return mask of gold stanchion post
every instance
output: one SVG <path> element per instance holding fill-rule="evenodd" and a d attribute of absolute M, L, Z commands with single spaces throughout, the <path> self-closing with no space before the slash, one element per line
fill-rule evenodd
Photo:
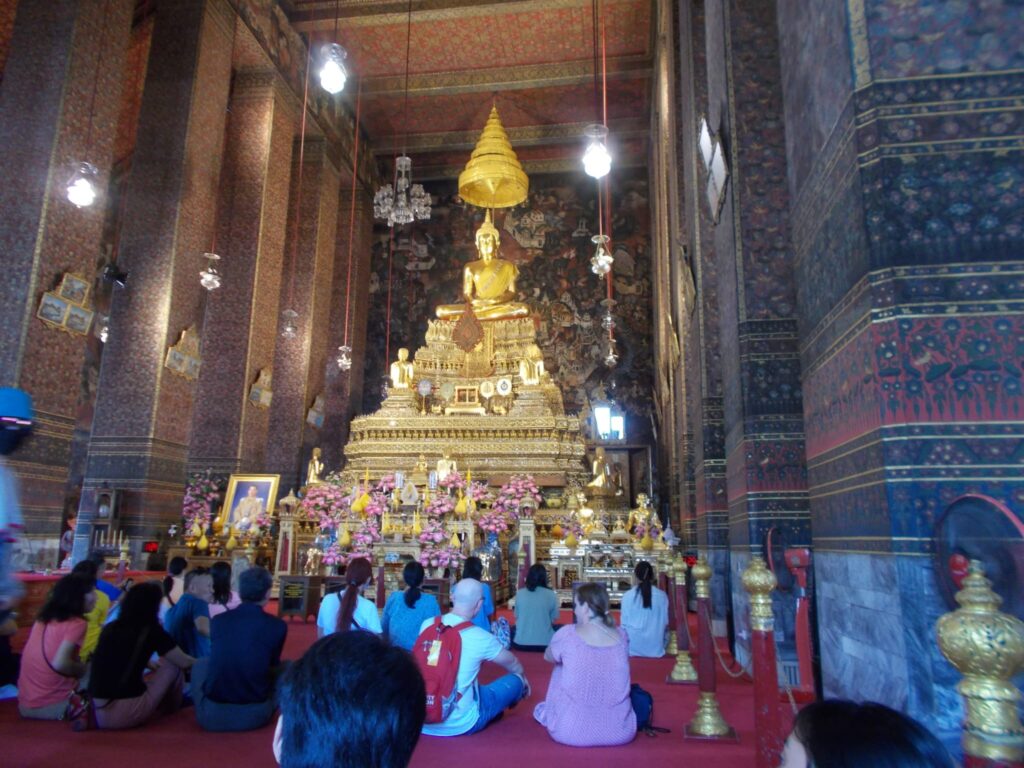
<path fill-rule="evenodd" d="M 685 558 L 680 554 L 673 562 L 674 585 L 673 593 L 670 597 L 675 606 L 676 630 L 672 637 L 676 642 L 676 659 L 675 664 L 667 679 L 668 683 L 683 684 L 694 684 L 698 678 L 697 672 L 693 665 L 690 654 L 689 636 L 688 631 L 686 565 Z"/>
<path fill-rule="evenodd" d="M 939 618 L 936 629 L 941 652 L 963 676 L 956 689 L 964 698 L 966 710 L 962 739 L 966 767 L 1015 765 L 1024 761 L 1024 729 L 1018 716 L 1018 707 L 1022 693 L 1012 684 L 1012 678 L 1024 668 L 1024 622 L 999 610 L 1002 599 L 991 590 L 991 583 L 986 579 L 980 561 L 972 560 L 961 590 L 955 595 L 959 608 Z"/>

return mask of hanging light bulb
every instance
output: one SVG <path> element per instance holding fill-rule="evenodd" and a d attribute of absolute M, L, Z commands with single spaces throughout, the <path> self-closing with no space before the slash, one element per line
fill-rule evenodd
<path fill-rule="evenodd" d="M 297 326 L 294 320 L 298 317 L 298 313 L 292 309 L 287 309 L 282 312 L 284 320 L 281 334 L 284 339 L 293 339 L 297 336 L 298 332 Z"/>
<path fill-rule="evenodd" d="M 214 265 L 221 257 L 215 253 L 207 252 L 202 255 L 209 261 L 206 268 L 200 272 L 201 282 L 202 287 L 208 291 L 212 291 L 220 287 L 222 283 L 221 275 Z"/>
<path fill-rule="evenodd" d="M 77 164 L 75 171 L 69 180 L 66 190 L 67 197 L 70 202 L 79 208 L 91 206 L 95 201 L 98 195 L 98 168 L 89 162 L 82 162 Z"/>
<path fill-rule="evenodd" d="M 586 174 L 596 179 L 603 178 L 611 171 L 612 159 L 606 144 L 606 140 L 608 133 L 607 127 L 601 124 L 591 124 L 585 129 L 584 134 L 589 140 L 587 147 L 583 156 L 583 163 Z"/>
<path fill-rule="evenodd" d="M 591 240 L 597 247 L 594 255 L 591 260 L 591 269 L 593 273 L 599 276 L 605 276 L 610 272 L 614 259 L 607 249 L 606 245 L 609 241 L 609 236 L 604 234 L 593 235 Z"/>
<path fill-rule="evenodd" d="M 97 316 L 94 332 L 97 337 L 102 343 L 106 343 L 109 337 L 109 315 L 102 315 Z"/>
<path fill-rule="evenodd" d="M 338 354 L 336 358 L 336 363 L 341 371 L 347 371 L 351 369 L 353 363 L 351 355 L 352 353 L 352 349 L 348 344 L 338 347 Z"/>
<path fill-rule="evenodd" d="M 321 49 L 322 64 L 319 75 L 321 85 L 329 94 L 337 94 L 344 89 L 348 76 L 347 69 L 344 64 L 347 53 L 344 48 L 336 43 L 325 44 Z"/>

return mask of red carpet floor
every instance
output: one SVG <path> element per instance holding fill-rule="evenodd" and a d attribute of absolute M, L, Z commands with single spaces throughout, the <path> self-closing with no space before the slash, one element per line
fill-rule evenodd
<path fill-rule="evenodd" d="M 745 768 L 754 764 L 752 686 L 719 678 L 719 701 L 724 717 L 739 732 L 740 744 L 683 741 L 681 728 L 694 714 L 697 696 L 696 687 L 666 685 L 663 680 L 672 667 L 671 659 L 633 659 L 631 667 L 633 679 L 653 694 L 655 702 L 655 724 L 672 730 L 654 737 L 640 735 L 633 743 L 621 747 L 594 749 L 571 748 L 556 744 L 532 718 L 532 707 L 545 696 L 551 669 L 540 654 L 519 653 L 533 689 L 532 695 L 482 733 L 453 740 L 421 736 L 411 764 L 414 768 L 434 768 L 445 764 L 470 765 L 479 768 L 509 764 L 534 767 L 556 765 L 560 768 L 600 768 L 604 766 L 663 766 L 693 765 Z M 197 727 L 191 707 L 133 731 L 72 733 L 66 723 L 21 720 L 14 701 L 0 702 L 0 766 L 7 768 L 61 767 L 70 765 L 113 766 L 131 765 L 146 768 L 188 768 L 206 766 L 242 766 L 256 768 L 276 766 L 271 750 L 272 724 L 260 731 L 240 734 L 210 734 Z M 291 623 L 285 653 L 286 658 L 297 658 L 315 639 L 314 624 Z M 484 680 L 495 677 L 501 670 L 486 664 Z"/>

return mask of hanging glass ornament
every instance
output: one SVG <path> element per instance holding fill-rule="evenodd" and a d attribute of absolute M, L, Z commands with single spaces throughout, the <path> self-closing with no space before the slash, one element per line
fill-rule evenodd
<path fill-rule="evenodd" d="M 349 371 L 351 368 L 353 363 L 351 355 L 352 355 L 352 349 L 348 344 L 338 347 L 338 354 L 336 358 L 337 367 L 342 371 Z"/>
<path fill-rule="evenodd" d="M 602 234 L 592 236 L 591 241 L 597 245 L 595 254 L 591 260 L 591 269 L 594 274 L 600 276 L 606 276 L 611 270 L 614 259 L 607 249 L 606 246 L 610 239 L 608 235 Z"/>
<path fill-rule="evenodd" d="M 281 333 L 282 337 L 286 339 L 294 339 L 298 334 L 298 329 L 295 321 L 298 316 L 297 311 L 290 309 L 286 309 L 281 313 L 284 320 Z"/>
<path fill-rule="evenodd" d="M 208 260 L 207 267 L 199 273 L 201 278 L 201 285 L 208 291 L 213 291 L 220 287 L 222 283 L 222 279 L 221 275 L 214 265 L 221 257 L 215 253 L 207 252 L 202 255 Z"/>

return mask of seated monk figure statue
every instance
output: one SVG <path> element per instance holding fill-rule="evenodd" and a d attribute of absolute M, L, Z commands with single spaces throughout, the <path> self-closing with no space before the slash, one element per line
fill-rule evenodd
<path fill-rule="evenodd" d="M 529 316 L 529 307 L 514 300 L 516 296 L 515 280 L 518 275 L 518 267 L 513 263 L 497 256 L 500 243 L 499 232 L 492 222 L 489 210 L 484 222 L 477 231 L 475 242 L 480 259 L 467 263 L 464 269 L 462 292 L 467 304 L 441 305 L 436 308 L 436 316 L 442 319 L 459 317 L 463 314 L 467 305 L 471 306 L 474 313 L 480 320 L 498 319 Z"/>
<path fill-rule="evenodd" d="M 587 488 L 609 488 L 610 484 L 609 479 L 610 474 L 606 459 L 604 448 L 600 446 L 596 448 L 592 466 L 592 471 L 593 479 L 587 483 Z"/>
<path fill-rule="evenodd" d="M 409 389 L 412 384 L 414 373 L 414 365 L 408 361 L 409 350 L 405 348 L 398 349 L 398 359 L 390 366 L 390 375 L 392 387 L 396 389 Z"/>
<path fill-rule="evenodd" d="M 525 357 L 519 361 L 519 374 L 524 384 L 529 385 L 538 385 L 541 381 L 545 373 L 543 357 L 539 347 L 535 344 L 531 344 L 527 347 Z"/>

